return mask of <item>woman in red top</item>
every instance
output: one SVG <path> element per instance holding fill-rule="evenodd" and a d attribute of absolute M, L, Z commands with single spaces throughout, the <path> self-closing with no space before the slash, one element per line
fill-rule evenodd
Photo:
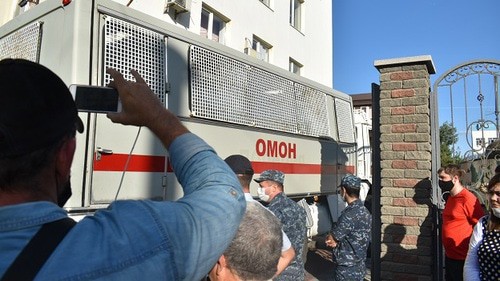
<path fill-rule="evenodd" d="M 450 164 L 438 170 L 439 182 L 439 186 L 443 192 L 450 192 L 443 212 L 442 241 L 445 251 L 445 277 L 446 281 L 450 281 L 463 280 L 463 268 L 473 227 L 484 214 L 483 209 L 478 199 L 468 190 L 461 183 L 460 178 L 464 175 L 464 171 L 457 165 Z"/>

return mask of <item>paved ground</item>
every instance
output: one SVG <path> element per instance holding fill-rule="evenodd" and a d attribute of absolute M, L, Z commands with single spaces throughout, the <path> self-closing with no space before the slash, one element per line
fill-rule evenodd
<path fill-rule="evenodd" d="M 332 254 L 330 248 L 329 250 L 323 242 L 321 238 L 318 238 L 316 243 L 312 243 L 308 252 L 307 258 L 305 266 L 306 272 L 306 281 L 328 281 L 332 280 L 333 272 Z M 364 280 L 367 281 L 371 280 L 370 275 L 370 271 L 367 267 L 367 273 Z M 366 262 L 369 264 L 371 262 Z"/>
<path fill-rule="evenodd" d="M 309 250 L 307 260 L 305 265 L 306 273 L 306 281 L 316 281 L 314 280 L 324 281 L 331 280 L 332 273 L 333 267 L 331 256 L 331 251 L 324 249 L 317 249 L 315 250 Z"/>

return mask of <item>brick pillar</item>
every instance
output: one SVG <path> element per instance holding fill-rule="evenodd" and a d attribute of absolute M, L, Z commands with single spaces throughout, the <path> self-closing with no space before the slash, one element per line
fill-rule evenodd
<path fill-rule="evenodd" d="M 432 280 L 433 256 L 432 247 L 430 183 L 431 171 L 430 98 L 430 75 L 435 73 L 432 58 L 428 56 L 419 56 L 375 61 L 375 67 L 380 71 L 380 132 L 381 168 L 381 249 L 380 280 Z"/>

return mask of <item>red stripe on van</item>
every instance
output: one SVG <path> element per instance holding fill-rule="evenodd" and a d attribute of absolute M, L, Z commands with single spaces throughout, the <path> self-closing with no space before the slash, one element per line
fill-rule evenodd
<path fill-rule="evenodd" d="M 260 173 L 265 170 L 272 169 L 279 170 L 286 174 L 326 174 L 349 173 L 354 173 L 354 166 L 334 165 L 308 164 L 287 163 L 271 162 L 259 162 L 255 161 L 251 163 L 255 173 Z"/>
<path fill-rule="evenodd" d="M 134 172 L 165 172 L 165 156 L 137 155 L 132 155 L 128 164 L 127 171 Z M 125 167 L 129 154 L 102 154 L 100 160 L 96 160 L 94 155 L 94 171 L 123 171 Z"/>
<path fill-rule="evenodd" d="M 297 163 L 262 162 L 261 162 L 253 161 L 252 166 L 256 174 L 258 174 L 267 169 L 274 169 L 279 170 L 287 174 L 323 174 L 354 173 L 354 166 L 334 165 L 307 164 Z M 163 173 L 165 169 L 165 156 L 137 155 L 132 155 L 126 171 L 135 172 L 158 172 Z M 94 157 L 94 171 L 107 172 L 119 172 L 123 171 L 129 154 L 102 154 L 100 159 L 98 162 Z M 167 162 L 167 172 L 173 172 L 170 161 Z"/>
<path fill-rule="evenodd" d="M 302 164 L 290 163 L 268 162 L 257 162 L 255 161 L 251 163 L 255 173 L 260 173 L 265 170 L 272 169 L 281 171 L 286 174 L 319 174 L 321 171 L 321 166 L 317 164 Z"/>

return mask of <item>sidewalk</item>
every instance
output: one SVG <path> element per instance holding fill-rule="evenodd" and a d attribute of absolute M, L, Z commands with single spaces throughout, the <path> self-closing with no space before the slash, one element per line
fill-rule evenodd
<path fill-rule="evenodd" d="M 327 248 L 321 238 L 317 238 L 317 243 L 309 243 L 314 247 L 310 247 L 305 265 L 306 275 L 305 281 L 329 281 L 333 280 L 333 269 L 332 254 L 331 249 Z M 366 274 L 364 280 L 369 281 L 371 280 L 370 268 L 370 259 L 367 259 L 367 267 Z"/>

